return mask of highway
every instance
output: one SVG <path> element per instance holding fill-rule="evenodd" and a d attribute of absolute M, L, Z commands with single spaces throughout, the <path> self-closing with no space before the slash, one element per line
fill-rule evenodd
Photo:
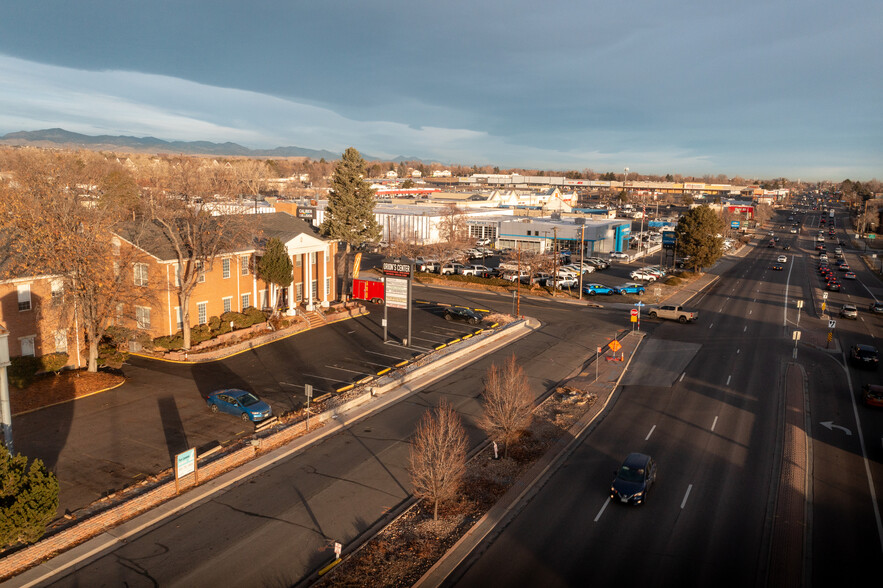
<path fill-rule="evenodd" d="M 792 332 L 796 329 L 795 301 L 817 294 L 811 248 L 792 249 L 784 272 L 769 269 L 781 250 L 762 247 L 750 254 L 691 306 L 701 309 L 700 322 L 691 325 L 661 324 L 639 350 L 613 409 L 523 508 L 448 579 L 451 586 L 606 586 L 615 584 L 709 586 L 765 585 L 769 576 L 782 572 L 797 585 L 827 585 L 877 576 L 881 554 L 880 518 L 872 493 L 880 500 L 881 413 L 852 405 L 860 381 L 879 381 L 875 375 L 844 369 L 842 355 L 803 345 L 796 361 L 806 373 L 810 468 L 807 521 L 811 532 L 800 557 L 785 561 L 771 559 L 771 538 L 776 512 L 776 489 L 782 469 L 783 395 L 785 369 L 793 360 Z M 609 502 L 608 491 L 614 471 L 628 452 L 646 452 L 658 460 L 658 480 L 645 505 L 633 507 Z M 844 349 L 859 339 L 866 343 L 880 333 L 878 316 L 868 316 L 836 332 Z M 803 528 L 790 535 L 803 548 Z M 820 320 L 803 315 L 803 329 Z M 864 461 L 862 440 L 870 447 L 870 461 Z M 857 290 L 847 294 L 866 303 Z"/>

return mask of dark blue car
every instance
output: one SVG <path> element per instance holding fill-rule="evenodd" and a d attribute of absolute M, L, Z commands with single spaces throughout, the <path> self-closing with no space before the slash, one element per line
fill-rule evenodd
<path fill-rule="evenodd" d="M 244 421 L 258 422 L 272 417 L 272 410 L 270 406 L 252 393 L 241 389 L 225 389 L 213 392 L 206 397 L 207 404 L 213 413 L 224 412 L 238 416 Z"/>
<path fill-rule="evenodd" d="M 631 283 L 627 283 L 620 286 L 615 289 L 617 294 L 633 294 L 640 295 L 644 294 L 646 290 L 644 286 L 640 284 Z"/>

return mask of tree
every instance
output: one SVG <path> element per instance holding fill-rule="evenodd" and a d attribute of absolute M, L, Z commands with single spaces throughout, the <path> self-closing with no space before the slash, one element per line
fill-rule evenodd
<path fill-rule="evenodd" d="M 503 457 L 507 456 L 509 446 L 518 439 L 522 431 L 530 425 L 533 415 L 533 406 L 534 402 L 525 373 L 513 354 L 500 369 L 495 363 L 489 368 L 485 380 L 485 389 L 483 393 L 483 404 L 484 412 L 478 423 L 491 439 L 503 443 Z"/>
<path fill-rule="evenodd" d="M 675 230 L 677 237 L 677 249 L 679 254 L 689 257 L 689 265 L 696 271 L 711 265 L 721 257 L 723 252 L 723 242 L 722 235 L 724 228 L 722 220 L 707 204 L 687 211 L 679 220 Z"/>
<path fill-rule="evenodd" d="M 464 211 L 454 203 L 448 203 L 443 209 L 438 223 L 439 241 L 433 245 L 434 253 L 442 263 L 453 260 L 468 242 L 468 228 Z"/>
<path fill-rule="evenodd" d="M 20 454 L 13 457 L 4 445 L 0 444 L 0 547 L 6 547 L 21 543 L 34 543 L 45 533 L 46 526 L 54 519 L 58 505 L 59 486 L 55 475 L 48 471 L 41 460 L 35 458 L 28 467 L 28 459 Z"/>
<path fill-rule="evenodd" d="M 381 234 L 381 228 L 374 216 L 375 197 L 374 192 L 364 180 L 365 174 L 365 162 L 356 148 L 349 147 L 343 154 L 340 161 L 336 164 L 333 172 L 331 189 L 321 229 L 324 235 L 346 243 L 346 254 L 351 251 L 352 246 L 366 242 L 379 241 Z"/>
<path fill-rule="evenodd" d="M 419 424 L 410 448 L 410 473 L 416 496 L 429 501 L 433 504 L 433 519 L 437 521 L 439 504 L 456 497 L 461 485 L 466 466 L 467 439 L 459 417 L 450 404 L 442 400 L 436 409 L 425 412 Z"/>
<path fill-rule="evenodd" d="M 267 242 L 262 256 L 257 265 L 257 276 L 266 281 L 271 290 L 271 297 L 274 314 L 278 311 L 278 301 L 277 292 L 278 288 L 290 285 L 293 279 L 293 263 L 283 243 L 277 238 L 270 238 Z"/>

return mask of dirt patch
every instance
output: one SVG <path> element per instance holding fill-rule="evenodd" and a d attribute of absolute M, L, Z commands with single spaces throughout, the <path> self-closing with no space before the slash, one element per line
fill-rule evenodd
<path fill-rule="evenodd" d="M 124 382 L 125 378 L 121 375 L 104 371 L 92 372 L 81 370 L 71 370 L 42 376 L 33 381 L 26 389 L 20 389 L 14 386 L 10 386 L 10 401 L 12 413 L 18 414 L 87 396 L 103 390 L 115 387 Z"/>

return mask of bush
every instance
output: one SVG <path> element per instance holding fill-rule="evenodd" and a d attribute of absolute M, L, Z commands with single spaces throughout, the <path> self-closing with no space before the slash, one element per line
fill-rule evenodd
<path fill-rule="evenodd" d="M 39 358 L 40 364 L 40 371 L 51 372 L 57 372 L 67 365 L 69 358 L 69 354 L 61 352 L 54 353 L 45 355 Z"/>
<path fill-rule="evenodd" d="M 228 324 L 232 321 L 234 329 L 241 329 L 246 328 L 252 324 L 250 321 L 249 317 L 242 313 L 232 311 L 221 314 L 220 320 Z"/>
<path fill-rule="evenodd" d="M 10 358 L 11 365 L 7 371 L 9 382 L 13 385 L 20 389 L 26 388 L 34 379 L 37 372 L 40 368 L 40 362 L 37 358 L 30 356 Z"/>
<path fill-rule="evenodd" d="M 208 324 L 211 331 L 215 332 L 219 331 L 221 325 L 221 321 L 220 317 L 214 316 L 209 318 Z"/>
<path fill-rule="evenodd" d="M 168 350 L 172 350 L 181 349 L 183 346 L 183 333 L 181 331 L 171 336 L 162 336 L 154 338 L 152 341 L 153 346 L 156 347 Z"/>
<path fill-rule="evenodd" d="M 46 469 L 42 461 L 38 459 L 33 460 L 28 468 L 27 458 L 18 453 L 14 458 L 4 446 L 0 444 L 0 478 L 3 482 L 0 486 L 0 548 L 22 543 L 34 543 L 45 533 L 46 527 L 54 518 L 58 505 L 58 482 L 55 476 Z"/>
<path fill-rule="evenodd" d="M 104 336 L 102 342 L 112 346 L 117 347 L 124 345 L 132 338 L 134 330 L 123 327 L 115 326 L 110 326 L 105 329 Z"/>
<path fill-rule="evenodd" d="M 248 307 L 242 312 L 247 318 L 248 322 L 248 326 L 265 322 L 267 321 L 267 317 L 264 312 L 254 307 Z"/>
<path fill-rule="evenodd" d="M 192 327 L 190 332 L 191 338 L 191 345 L 196 345 L 212 338 L 212 333 L 208 324 L 203 324 Z"/>

